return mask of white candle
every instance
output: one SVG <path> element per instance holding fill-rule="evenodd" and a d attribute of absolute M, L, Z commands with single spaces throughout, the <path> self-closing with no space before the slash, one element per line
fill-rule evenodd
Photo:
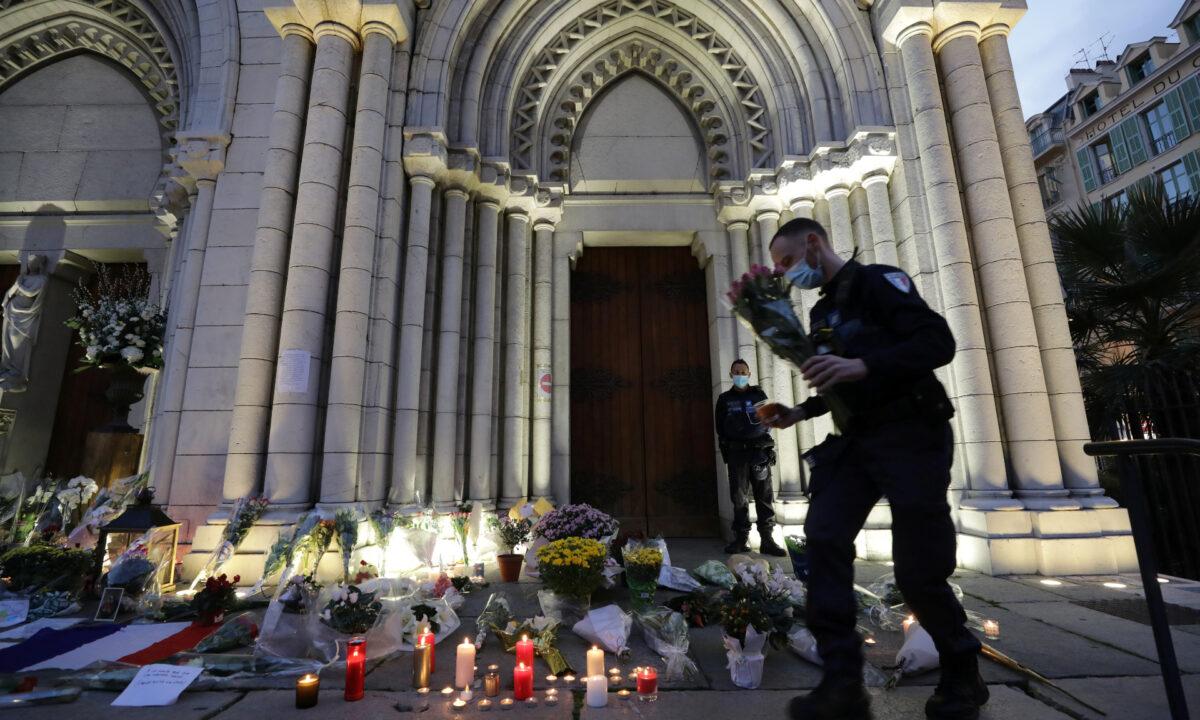
<path fill-rule="evenodd" d="M 608 685 L 606 675 L 600 674 L 598 675 L 591 675 L 585 678 L 586 686 L 586 704 L 590 707 L 603 707 L 607 705 Z"/>
<path fill-rule="evenodd" d="M 473 643 L 468 639 L 464 639 L 463 643 L 457 646 L 456 663 L 455 686 L 460 687 L 468 687 L 474 682 L 474 674 L 476 649 Z"/>
<path fill-rule="evenodd" d="M 587 662 L 587 677 L 604 676 L 605 670 L 604 652 L 595 645 L 587 652 L 586 660 Z"/>

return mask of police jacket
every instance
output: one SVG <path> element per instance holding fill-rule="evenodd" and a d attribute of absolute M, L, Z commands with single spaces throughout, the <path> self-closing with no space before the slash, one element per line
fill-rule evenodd
<path fill-rule="evenodd" d="M 722 454 L 727 462 L 768 462 L 772 460 L 774 443 L 770 435 L 770 428 L 759 421 L 755 407 L 756 404 L 768 398 L 759 386 L 751 386 L 743 390 L 732 388 L 722 393 L 718 398 L 715 408 L 715 424 Z"/>
<path fill-rule="evenodd" d="M 827 353 L 863 360 L 869 373 L 860 381 L 836 384 L 835 390 L 850 408 L 851 430 L 911 416 L 936 421 L 948 419 L 954 412 L 933 370 L 949 363 L 955 352 L 955 340 L 944 318 L 927 305 L 904 270 L 880 264 L 863 265 L 851 259 L 821 289 L 821 297 L 810 311 L 810 331 L 819 354 Z M 809 419 L 829 411 L 823 398 L 815 394 L 801 405 Z"/>

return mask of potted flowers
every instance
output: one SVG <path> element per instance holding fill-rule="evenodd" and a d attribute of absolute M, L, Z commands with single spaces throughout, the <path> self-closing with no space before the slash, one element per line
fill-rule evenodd
<path fill-rule="evenodd" d="M 235 584 L 240 581 L 240 576 L 235 575 L 231 582 L 226 574 L 207 578 L 203 589 L 192 598 L 192 606 L 199 616 L 197 623 L 201 625 L 214 625 L 221 622 L 226 612 L 233 610 L 237 603 Z"/>
<path fill-rule="evenodd" d="M 539 521 L 534 529 L 535 534 L 551 542 L 570 537 L 607 541 L 614 537 L 619 527 L 618 522 L 611 516 L 585 503 L 562 506 L 545 514 Z"/>
<path fill-rule="evenodd" d="M 531 521 L 523 517 L 516 519 L 509 517 L 491 519 L 491 525 L 497 536 L 498 544 L 505 552 L 497 554 L 497 562 L 502 582 L 516 582 L 519 578 L 523 555 L 513 553 L 514 547 L 528 541 L 530 535 Z"/>
<path fill-rule="evenodd" d="M 607 552 L 603 544 L 597 540 L 579 537 L 568 537 L 550 543 L 537 550 L 537 557 L 542 579 L 549 592 L 539 592 L 539 598 L 544 614 L 567 624 L 564 613 L 573 618 L 570 624 L 583 617 L 590 605 L 590 596 L 603 583 L 603 573 Z"/>
<path fill-rule="evenodd" d="M 630 590 L 632 603 L 635 609 L 642 609 L 653 603 L 656 588 L 663 561 L 663 555 L 661 550 L 644 546 L 624 552 L 625 573 Z"/>

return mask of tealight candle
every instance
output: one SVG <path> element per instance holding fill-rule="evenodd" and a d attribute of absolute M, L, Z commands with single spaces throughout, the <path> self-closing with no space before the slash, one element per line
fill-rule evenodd
<path fill-rule="evenodd" d="M 474 682 L 474 668 L 476 653 L 476 649 L 474 645 L 468 638 L 464 638 L 463 642 L 456 647 L 456 668 L 454 686 L 459 687 L 468 686 Z"/>
<path fill-rule="evenodd" d="M 637 688 L 639 701 L 652 702 L 657 699 L 657 672 L 655 668 L 648 666 L 640 669 L 637 675 Z"/>
<path fill-rule="evenodd" d="M 466 708 L 467 702 L 460 698 L 454 700 L 451 704 L 452 709 L 456 712 L 460 712 Z"/>
<path fill-rule="evenodd" d="M 305 709 L 314 707 L 318 704 L 319 688 L 319 676 L 310 673 L 302 675 L 296 682 L 296 688 L 295 707 L 298 709 Z"/>
<path fill-rule="evenodd" d="M 550 706 L 557 705 L 558 701 L 558 697 L 557 694 L 553 694 L 548 692 L 545 697 L 545 703 Z"/>
<path fill-rule="evenodd" d="M 528 668 L 532 669 L 534 665 L 534 644 L 527 636 L 523 636 L 517 642 L 515 646 L 516 661 L 518 665 L 524 664 Z"/>
<path fill-rule="evenodd" d="M 490 665 L 484 679 L 484 692 L 487 697 L 495 697 L 499 695 L 500 691 L 500 681 L 499 668 L 495 665 Z"/>
<path fill-rule="evenodd" d="M 513 707 L 514 701 L 512 698 L 505 698 L 500 701 L 500 710 L 508 710 Z"/>
<path fill-rule="evenodd" d="M 366 649 L 366 642 L 364 637 L 354 637 L 348 641 L 347 647 L 346 670 L 344 701 L 357 701 L 362 699 L 364 695 Z"/>
<path fill-rule="evenodd" d="M 631 696 L 630 690 L 626 689 L 622 689 L 617 692 L 618 699 L 623 700 L 629 700 Z"/>
<path fill-rule="evenodd" d="M 486 698 L 480 700 L 477 704 L 477 709 L 482 712 L 487 712 L 491 710 L 493 705 L 492 701 Z"/>
<path fill-rule="evenodd" d="M 435 635 L 430 631 L 429 626 L 425 626 L 423 630 L 418 633 L 416 640 L 418 645 L 425 644 L 429 646 L 429 670 L 431 674 L 435 671 L 436 666 L 435 659 Z"/>
<path fill-rule="evenodd" d="M 986 619 L 983 623 L 983 630 L 986 638 L 990 640 L 997 640 L 1000 636 L 1000 626 L 998 621 L 993 619 Z"/>
<path fill-rule="evenodd" d="M 469 686 L 465 686 L 459 696 L 463 700 L 468 702 L 473 699 L 473 692 Z"/>
<path fill-rule="evenodd" d="M 603 677 L 605 671 L 604 666 L 604 651 L 594 645 L 591 649 L 586 652 L 587 677 L 599 676 Z"/>
<path fill-rule="evenodd" d="M 530 698 L 533 693 L 533 683 L 532 668 L 524 664 L 519 664 L 514 670 L 514 696 L 516 700 L 524 700 Z"/>
<path fill-rule="evenodd" d="M 441 692 L 443 697 L 448 700 L 454 692 L 453 688 L 447 685 Z"/>
<path fill-rule="evenodd" d="M 568 674 L 561 678 L 565 685 L 569 687 L 573 684 L 576 679 L 575 675 Z"/>
<path fill-rule="evenodd" d="M 620 668 L 613 666 L 615 667 L 610 668 L 608 672 L 609 672 L 610 675 L 618 675 L 622 674 Z"/>
<path fill-rule="evenodd" d="M 536 697 L 531 696 L 524 701 L 524 705 L 528 708 L 536 708 L 538 704 Z"/>
<path fill-rule="evenodd" d="M 608 684 L 605 675 L 593 675 L 583 678 L 586 685 L 586 702 L 587 706 L 597 708 L 606 706 L 607 702 L 608 688 Z"/>
<path fill-rule="evenodd" d="M 428 687 L 416 689 L 416 701 L 413 708 L 418 712 L 423 712 L 429 709 L 429 705 L 430 691 Z"/>
<path fill-rule="evenodd" d="M 553 674 L 548 674 L 545 679 L 548 684 L 552 686 L 557 683 L 558 677 Z"/>

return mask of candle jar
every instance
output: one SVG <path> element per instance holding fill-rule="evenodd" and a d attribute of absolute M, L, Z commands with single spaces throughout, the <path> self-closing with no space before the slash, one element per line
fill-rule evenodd
<path fill-rule="evenodd" d="M 657 700 L 657 671 L 652 667 L 642 667 L 637 674 L 637 691 L 639 700 L 645 702 L 653 702 Z"/>
<path fill-rule="evenodd" d="M 484 677 L 484 692 L 487 697 L 495 697 L 499 695 L 500 691 L 500 676 L 498 670 L 498 666 L 490 665 Z"/>
<path fill-rule="evenodd" d="M 514 677 L 513 681 L 514 691 L 514 698 L 517 700 L 525 700 L 533 696 L 533 683 L 532 668 L 523 664 L 519 664 L 514 670 Z"/>
<path fill-rule="evenodd" d="M 366 642 L 364 637 L 354 637 L 349 640 L 347 645 L 346 674 L 344 696 L 344 700 L 349 702 L 361 700 L 364 695 L 366 648 Z"/>
<path fill-rule="evenodd" d="M 419 643 L 414 647 L 413 658 L 413 673 L 412 684 L 414 688 L 419 689 L 423 688 L 428 689 L 430 682 L 430 677 L 432 670 L 432 658 L 433 646 L 425 643 Z"/>
<path fill-rule="evenodd" d="M 305 709 L 314 707 L 318 704 L 319 688 L 319 676 L 312 674 L 304 674 L 297 680 L 296 689 L 295 705 L 296 709 Z"/>

